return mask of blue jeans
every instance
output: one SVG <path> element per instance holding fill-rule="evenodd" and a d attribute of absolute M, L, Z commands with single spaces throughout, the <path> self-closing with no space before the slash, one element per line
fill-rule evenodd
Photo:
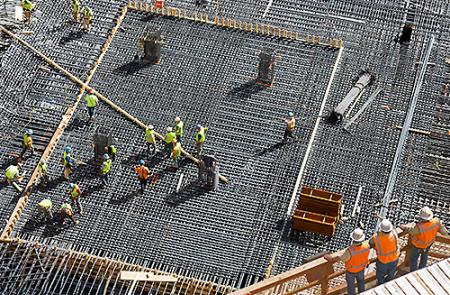
<path fill-rule="evenodd" d="M 429 247 L 425 249 L 420 249 L 413 246 L 411 251 L 410 262 L 410 271 L 412 272 L 418 269 L 424 268 L 426 266 L 428 258 L 428 253 L 430 249 L 430 247 Z M 420 262 L 418 265 L 419 256 L 420 258 Z"/>
<path fill-rule="evenodd" d="M 361 271 L 357 273 L 352 273 L 347 271 L 345 274 L 345 277 L 347 285 L 347 291 L 348 295 L 353 295 L 357 294 L 355 288 L 355 279 L 356 279 L 358 287 L 358 293 L 364 292 L 365 290 L 364 270 Z"/>
<path fill-rule="evenodd" d="M 382 284 L 391 280 L 394 278 L 398 262 L 398 259 L 394 261 L 389 263 L 384 264 L 382 263 L 378 260 L 376 262 L 376 276 L 378 284 Z"/>
<path fill-rule="evenodd" d="M 102 174 L 100 177 L 102 184 L 106 186 L 108 183 L 108 174 L 110 173 L 105 173 L 107 174 Z"/>
<path fill-rule="evenodd" d="M 95 115 L 95 107 L 87 107 L 89 116 L 89 120 L 90 119 Z"/>

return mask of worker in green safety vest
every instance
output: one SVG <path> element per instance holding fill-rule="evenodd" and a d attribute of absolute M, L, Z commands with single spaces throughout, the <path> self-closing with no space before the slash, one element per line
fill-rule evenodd
<path fill-rule="evenodd" d="M 24 21 L 29 23 L 32 21 L 32 17 L 31 13 L 34 7 L 34 4 L 29 0 L 22 0 L 21 3 L 22 8 L 23 12 L 23 17 Z"/>
<path fill-rule="evenodd" d="M 181 140 L 184 133 L 184 123 L 185 122 L 181 121 L 180 117 L 177 116 L 175 119 L 175 125 L 174 129 L 176 136 L 177 141 L 181 144 Z"/>
<path fill-rule="evenodd" d="M 46 186 L 48 182 L 48 175 L 47 170 L 48 170 L 46 162 L 44 159 L 41 159 L 38 165 L 38 175 L 40 182 L 40 183 L 42 186 Z"/>
<path fill-rule="evenodd" d="M 206 137 L 205 132 L 209 129 L 206 127 L 204 127 L 200 125 L 197 125 L 195 137 L 196 144 L 195 149 L 196 147 L 195 153 L 198 157 L 199 156 L 202 148 L 202 146 L 205 141 Z"/>
<path fill-rule="evenodd" d="M 77 184 L 73 183 L 70 183 L 69 186 L 70 190 L 69 191 L 69 195 L 71 200 L 71 204 L 73 207 L 74 203 L 77 207 L 80 214 L 81 215 L 83 215 L 83 210 L 80 201 L 80 197 L 82 193 L 81 189 L 80 188 Z"/>
<path fill-rule="evenodd" d="M 83 31 L 85 32 L 89 31 L 92 23 L 93 13 L 92 9 L 88 7 L 84 7 L 82 10 L 83 19 L 82 24 Z"/>
<path fill-rule="evenodd" d="M 49 221 L 53 220 L 52 207 L 52 203 L 51 199 L 47 198 L 48 199 L 44 199 L 37 204 L 39 217 L 43 215 L 45 219 Z"/>
<path fill-rule="evenodd" d="M 177 168 L 179 167 L 179 161 L 181 154 L 181 146 L 180 142 L 178 142 L 175 138 L 172 143 L 173 147 L 172 148 L 171 156 L 173 160 L 174 164 L 174 167 Z"/>
<path fill-rule="evenodd" d="M 67 218 L 71 219 L 74 224 L 79 224 L 79 221 L 75 220 L 74 215 L 74 213 L 70 204 L 66 203 L 63 203 L 60 209 L 61 220 L 64 224 L 66 218 Z"/>
<path fill-rule="evenodd" d="M 72 157 L 71 152 L 72 154 L 72 148 L 68 146 L 69 147 L 65 147 L 63 154 L 62 162 L 64 166 L 64 178 L 69 181 L 69 177 L 73 172 L 76 162 L 76 160 Z"/>
<path fill-rule="evenodd" d="M 91 119 L 92 119 L 95 113 L 96 108 L 98 103 L 98 99 L 97 97 L 92 89 L 90 89 L 88 95 L 86 95 L 85 99 L 88 111 L 89 117 L 88 123 Z"/>
<path fill-rule="evenodd" d="M 146 143 L 147 147 L 147 151 L 150 156 L 154 156 L 158 151 L 157 146 L 155 133 L 153 125 L 149 125 L 146 129 L 145 134 Z"/>
<path fill-rule="evenodd" d="M 108 154 L 112 161 L 114 161 L 116 156 L 117 150 L 117 149 L 114 145 L 110 145 L 106 147 L 105 146 L 105 150 L 107 154 Z"/>
<path fill-rule="evenodd" d="M 164 150 L 163 152 L 165 157 L 167 157 L 171 154 L 172 144 L 173 140 L 176 139 L 176 135 L 174 131 L 173 133 L 172 127 L 167 127 L 166 129 L 166 133 L 164 137 L 164 141 L 165 145 Z"/>
<path fill-rule="evenodd" d="M 109 183 L 108 179 L 108 175 L 109 175 L 112 163 L 112 162 L 108 154 L 104 154 L 103 156 L 103 160 L 104 160 L 101 167 L 101 174 L 100 178 L 103 185 L 104 186 L 105 186 Z"/>
<path fill-rule="evenodd" d="M 74 20 L 77 22 L 79 21 L 80 13 L 80 8 L 79 1 L 77 0 L 72 0 L 72 11 Z"/>
<path fill-rule="evenodd" d="M 21 159 L 22 158 L 29 149 L 31 152 L 31 156 L 35 155 L 34 154 L 33 139 L 32 140 L 33 130 L 31 129 L 27 129 L 24 134 L 23 137 L 22 147 L 22 151 L 20 155 Z"/>

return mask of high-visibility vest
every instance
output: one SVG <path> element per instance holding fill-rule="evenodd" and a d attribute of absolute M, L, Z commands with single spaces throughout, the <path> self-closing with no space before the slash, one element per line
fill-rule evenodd
<path fill-rule="evenodd" d="M 68 153 L 64 151 L 63 156 L 63 163 L 65 167 L 68 167 L 73 165 L 74 164 L 74 160 L 70 154 L 71 153 Z"/>
<path fill-rule="evenodd" d="M 31 147 L 33 142 L 32 138 L 29 134 L 25 133 L 23 137 L 23 142 L 26 147 Z"/>
<path fill-rule="evenodd" d="M 181 121 L 179 121 L 175 126 L 175 134 L 178 136 L 183 136 L 184 132 L 184 123 Z"/>
<path fill-rule="evenodd" d="M 353 273 L 357 273 L 365 269 L 369 262 L 369 257 L 370 247 L 368 243 L 365 242 L 360 245 L 357 245 L 353 244 L 348 248 L 350 252 L 351 256 L 351 257 L 345 264 L 346 270 L 349 272 Z"/>
<path fill-rule="evenodd" d="M 196 133 L 195 139 L 197 143 L 203 143 L 205 140 L 205 131 L 208 129 L 203 127 Z"/>
<path fill-rule="evenodd" d="M 295 119 L 293 116 L 287 123 L 287 128 L 290 132 L 291 131 L 295 129 Z"/>
<path fill-rule="evenodd" d="M 117 151 L 117 148 L 115 146 L 111 145 L 110 144 L 109 149 L 110 155 L 115 155 Z"/>
<path fill-rule="evenodd" d="M 144 179 L 144 180 L 148 179 L 149 175 L 149 169 L 143 165 L 135 167 L 135 170 L 138 175 L 139 179 Z"/>
<path fill-rule="evenodd" d="M 79 4 L 78 0 L 72 0 L 72 8 L 74 13 L 78 13 L 80 8 L 79 9 Z"/>
<path fill-rule="evenodd" d="M 438 218 L 434 218 L 429 221 L 419 222 L 414 226 L 418 229 L 419 233 L 412 236 L 412 240 L 411 241 L 413 245 L 417 248 L 421 249 L 425 249 L 429 247 L 434 243 L 436 236 L 439 231 L 441 224 Z"/>
<path fill-rule="evenodd" d="M 72 211 L 72 209 L 71 205 L 67 203 L 63 203 L 61 206 L 61 211 L 63 211 L 67 210 Z"/>
<path fill-rule="evenodd" d="M 22 0 L 22 9 L 25 11 L 31 11 L 33 7 L 33 3 L 31 1 L 27 0 Z"/>
<path fill-rule="evenodd" d="M 71 199 L 73 200 L 77 200 L 81 194 L 81 191 L 78 185 L 76 184 L 74 184 L 74 186 L 71 191 Z"/>
<path fill-rule="evenodd" d="M 47 210 L 51 208 L 52 207 L 52 203 L 50 199 L 46 199 L 42 200 L 42 201 L 38 203 L 38 207 L 45 209 L 47 209 Z"/>
<path fill-rule="evenodd" d="M 174 138 L 176 137 L 176 134 L 173 132 L 167 132 L 164 139 L 165 143 L 168 144 L 172 143 Z"/>
<path fill-rule="evenodd" d="M 11 180 L 15 178 L 19 173 L 19 171 L 18 166 L 11 165 L 6 169 L 5 174 L 6 178 Z"/>
<path fill-rule="evenodd" d="M 146 142 L 154 144 L 156 144 L 156 140 L 154 132 L 154 130 L 148 129 L 146 129 L 145 138 L 146 138 Z"/>
<path fill-rule="evenodd" d="M 158 9 L 162 9 L 164 6 L 164 0 L 155 0 L 155 8 Z"/>
<path fill-rule="evenodd" d="M 93 12 L 92 9 L 91 9 L 88 7 L 84 7 L 83 9 L 83 13 L 84 17 L 89 19 L 89 21 L 91 20 L 93 16 Z"/>
<path fill-rule="evenodd" d="M 381 263 L 386 264 L 394 261 L 398 259 L 400 254 L 398 243 L 398 238 L 396 234 L 392 232 L 388 233 L 384 233 L 380 232 L 373 236 L 373 241 L 375 245 L 375 249 L 377 254 L 377 258 Z"/>
<path fill-rule="evenodd" d="M 173 145 L 172 152 L 172 157 L 176 157 L 176 158 L 180 157 L 181 153 L 181 145 L 178 141 L 175 145 L 174 147 Z"/>
<path fill-rule="evenodd" d="M 96 107 L 98 100 L 97 96 L 93 95 L 95 94 L 90 94 L 85 97 L 86 104 L 87 102 L 87 107 Z"/>
<path fill-rule="evenodd" d="M 47 164 L 39 164 L 38 167 L 38 172 L 41 174 L 47 174 Z"/>
<path fill-rule="evenodd" d="M 113 160 L 109 159 L 103 162 L 101 170 L 102 174 L 106 174 L 110 172 L 111 165 Z"/>

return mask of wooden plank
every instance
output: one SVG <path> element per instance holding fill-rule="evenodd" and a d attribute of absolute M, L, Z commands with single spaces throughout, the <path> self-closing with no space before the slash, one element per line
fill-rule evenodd
<path fill-rule="evenodd" d="M 446 290 L 450 290 L 450 281 L 449 279 L 440 269 L 437 264 L 431 266 L 427 269 L 429 272 L 434 278 L 442 287 L 442 288 Z"/>
<path fill-rule="evenodd" d="M 418 283 L 422 283 L 427 289 L 431 291 L 430 293 L 433 294 L 445 294 L 445 292 L 428 272 L 425 268 L 414 273 L 412 279 L 416 279 Z"/>
<path fill-rule="evenodd" d="M 419 294 L 424 295 L 428 294 L 432 294 L 430 290 L 425 286 L 421 280 L 419 281 L 415 276 L 416 273 L 411 273 L 413 274 L 407 275 L 405 276 L 409 283 L 416 289 Z"/>
<path fill-rule="evenodd" d="M 405 293 L 409 295 L 420 295 L 412 285 L 407 281 L 405 277 L 401 277 L 397 279 L 396 278 L 395 282 L 403 291 Z"/>
<path fill-rule="evenodd" d="M 373 289 L 376 294 L 379 295 L 391 295 L 387 289 L 385 289 L 385 285 L 380 286 L 379 288 Z"/>
<path fill-rule="evenodd" d="M 121 271 L 120 274 L 120 279 L 122 280 L 143 281 L 164 282 L 175 282 L 179 279 L 173 276 L 163 275 L 155 275 L 154 273 L 148 272 L 143 272 L 125 271 Z"/>
<path fill-rule="evenodd" d="M 390 282 L 389 282 L 384 285 L 386 290 L 388 290 L 390 294 L 397 295 L 408 295 L 410 294 L 405 294 L 401 288 L 394 282 L 396 281 L 392 281 Z"/>
<path fill-rule="evenodd" d="M 437 266 L 448 279 L 450 280 L 450 264 L 447 263 L 447 261 L 443 261 L 439 263 L 438 262 Z M 446 266 L 447 264 L 447 268 Z"/>

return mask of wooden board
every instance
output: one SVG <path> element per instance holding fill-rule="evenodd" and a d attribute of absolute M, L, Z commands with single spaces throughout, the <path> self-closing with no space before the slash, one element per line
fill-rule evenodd
<path fill-rule="evenodd" d="M 122 280 L 139 281 L 143 281 L 164 282 L 176 282 L 177 278 L 173 276 L 159 275 L 155 275 L 154 273 L 144 272 L 120 271 L 120 279 Z"/>

